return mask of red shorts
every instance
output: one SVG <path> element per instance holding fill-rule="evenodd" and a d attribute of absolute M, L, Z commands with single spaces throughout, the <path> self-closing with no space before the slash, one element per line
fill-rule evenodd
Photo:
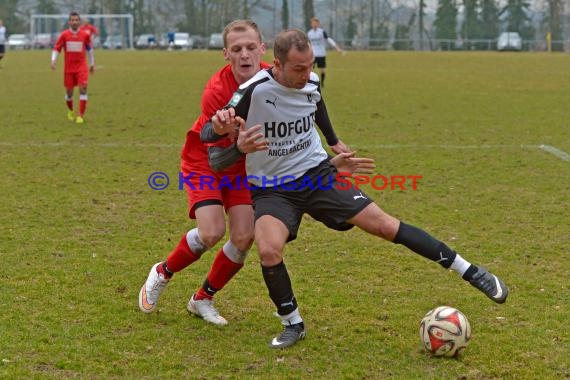
<path fill-rule="evenodd" d="M 197 204 L 204 201 L 215 200 L 222 202 L 225 210 L 237 205 L 252 205 L 250 190 L 244 186 L 245 170 L 240 171 L 239 175 L 236 171 L 227 171 L 220 173 L 214 172 L 207 164 L 201 165 L 191 164 L 183 160 L 181 166 L 182 175 L 186 179 L 182 182 L 187 192 L 189 207 L 189 215 L 191 219 L 196 219 L 195 212 Z M 185 183 L 187 180 L 191 185 Z"/>
<path fill-rule="evenodd" d="M 89 71 L 85 70 L 83 71 L 72 73 L 65 73 L 64 76 L 64 87 L 67 88 L 72 88 L 77 86 L 82 87 L 86 87 L 88 83 L 88 72 Z"/>

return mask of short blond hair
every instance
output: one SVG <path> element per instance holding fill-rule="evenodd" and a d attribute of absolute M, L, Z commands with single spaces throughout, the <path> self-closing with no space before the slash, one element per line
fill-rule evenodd
<path fill-rule="evenodd" d="M 256 23 L 251 20 L 243 19 L 239 19 L 231 22 L 225 27 L 222 34 L 223 38 L 224 47 L 227 48 L 227 35 L 231 32 L 235 31 L 240 32 L 245 32 L 249 28 L 255 31 L 259 38 L 259 43 L 263 42 L 263 38 L 259 27 Z"/>

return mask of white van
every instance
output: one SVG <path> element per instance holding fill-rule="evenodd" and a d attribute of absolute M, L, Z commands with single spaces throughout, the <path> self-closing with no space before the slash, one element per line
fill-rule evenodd
<path fill-rule="evenodd" d="M 223 35 L 220 33 L 212 33 L 209 39 L 208 48 L 211 49 L 223 49 L 224 47 Z"/>
<path fill-rule="evenodd" d="M 191 38 L 190 37 L 189 33 L 175 33 L 174 38 L 174 47 L 178 49 L 187 50 L 191 50 L 193 46 L 193 42 Z"/>

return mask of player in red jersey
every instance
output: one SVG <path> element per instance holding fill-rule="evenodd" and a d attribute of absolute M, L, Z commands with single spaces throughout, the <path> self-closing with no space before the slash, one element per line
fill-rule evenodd
<path fill-rule="evenodd" d="M 95 65 L 90 36 L 84 31 L 80 29 L 81 18 L 77 12 L 71 12 L 68 19 L 68 24 L 71 28 L 62 32 L 53 48 L 51 60 L 51 67 L 54 71 L 56 67 L 57 57 L 63 48 L 65 52 L 64 67 L 64 86 L 66 89 L 66 102 L 68 109 L 68 119 L 80 124 L 84 122 L 83 116 L 86 110 L 88 96 L 87 98 L 88 73 L 94 73 Z M 73 109 L 73 93 L 75 85 L 79 87 L 80 96 L 79 109 L 79 115 L 75 117 Z M 85 56 L 87 51 L 89 58 L 89 70 Z"/>
<path fill-rule="evenodd" d="M 98 36 L 99 35 L 99 31 L 98 30 L 95 26 L 91 24 L 87 18 L 84 18 L 80 27 L 80 31 L 81 30 L 85 32 L 90 36 L 92 48 L 94 43 L 94 38 Z"/>
<path fill-rule="evenodd" d="M 213 306 L 212 297 L 242 268 L 247 252 L 253 243 L 253 215 L 249 190 L 209 190 L 198 183 L 201 177 L 210 176 L 219 181 L 225 174 L 235 179 L 236 174 L 244 172 L 244 161 L 240 162 L 222 173 L 215 173 L 209 168 L 206 146 L 200 141 L 200 133 L 203 125 L 209 121 L 211 116 L 224 106 L 241 83 L 245 82 L 261 69 L 269 66 L 260 60 L 266 49 L 257 25 L 249 21 L 238 20 L 229 24 L 224 30 L 224 59 L 230 62 L 211 77 L 204 88 L 201 114 L 187 133 L 186 140 L 181 156 L 181 168 L 184 175 L 195 173 L 191 181 L 193 188 L 186 186 L 189 203 L 189 217 L 197 220 L 197 227 L 187 232 L 165 261 L 157 263 L 152 267 L 148 277 L 139 294 L 139 307 L 144 312 L 152 312 L 155 308 L 159 297 L 174 273 L 179 272 L 200 258 L 202 254 L 219 242 L 224 237 L 226 226 L 224 210 L 228 213 L 229 221 L 230 239 L 217 254 L 211 269 L 202 287 L 189 300 L 187 310 L 214 324 L 223 325 L 228 323 Z"/>
<path fill-rule="evenodd" d="M 184 176 L 189 203 L 189 217 L 197 220 L 197 226 L 186 233 L 175 248 L 164 261 L 155 264 L 151 269 L 147 279 L 139 294 L 139 308 L 146 313 L 154 312 L 160 295 L 174 274 L 182 270 L 200 258 L 202 254 L 218 243 L 225 236 L 226 228 L 224 209 L 229 217 L 229 239 L 218 252 L 203 285 L 190 297 L 186 309 L 191 313 L 202 317 L 205 321 L 219 325 L 227 325 L 227 320 L 221 316 L 213 304 L 213 297 L 216 292 L 222 289 L 243 266 L 247 253 L 253 242 L 253 212 L 249 189 L 238 185 L 239 177 L 245 178 L 245 163 L 243 159 L 221 172 L 214 172 L 209 166 L 207 148 L 201 141 L 200 136 L 203 127 L 218 110 L 225 106 L 238 86 L 251 78 L 261 69 L 270 67 L 260 59 L 265 52 L 261 34 L 256 24 L 248 20 L 236 20 L 227 25 L 223 32 L 224 42 L 223 56 L 229 63 L 211 77 L 205 87 L 202 98 L 202 112 L 192 127 L 187 133 L 186 142 L 181 155 L 181 168 Z M 347 147 L 334 136 L 335 140 L 332 147 L 335 152 L 348 151 Z M 212 179 L 211 188 L 201 183 L 204 178 Z"/>

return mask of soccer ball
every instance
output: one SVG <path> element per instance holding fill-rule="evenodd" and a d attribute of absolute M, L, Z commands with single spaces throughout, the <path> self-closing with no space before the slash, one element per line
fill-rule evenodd
<path fill-rule="evenodd" d="M 422 344 L 426 350 L 435 356 L 455 357 L 461 353 L 469 343 L 471 336 L 471 330 L 469 322 L 463 313 L 453 307 L 447 306 L 441 306 L 429 311 L 423 318 L 420 323 L 419 332 Z"/>

